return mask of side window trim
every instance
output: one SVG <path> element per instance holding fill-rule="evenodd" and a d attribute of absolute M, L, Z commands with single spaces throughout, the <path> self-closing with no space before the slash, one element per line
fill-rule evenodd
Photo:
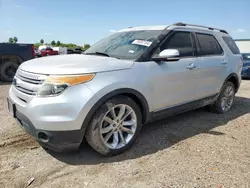
<path fill-rule="evenodd" d="M 224 56 L 224 51 L 221 45 L 217 39 L 213 34 L 204 33 L 200 32 L 194 32 L 195 37 L 197 46 L 197 51 L 196 56 L 199 57 L 204 57 L 208 56 L 206 57 L 215 56 Z M 217 44 L 217 46 L 221 49 L 222 53 L 221 54 L 217 54 L 203 55 L 199 54 L 199 53 L 201 49 L 200 43 L 198 38 L 197 34 L 207 35 L 212 36 L 215 40 Z"/>
<path fill-rule="evenodd" d="M 177 33 L 189 33 L 190 35 L 192 45 L 193 49 L 193 56 L 184 56 L 179 58 L 181 59 L 192 58 L 196 58 L 195 53 L 196 55 L 196 49 L 197 51 L 196 46 L 197 48 L 196 43 L 194 37 L 195 39 L 194 35 L 193 37 L 194 33 L 190 31 L 180 30 L 176 31 L 174 30 L 166 36 L 160 43 L 158 47 L 159 50 L 165 42 L 169 40 Z"/>
<path fill-rule="evenodd" d="M 193 53 L 194 55 L 192 56 L 197 57 L 198 49 L 199 47 L 198 40 L 197 40 L 195 32 L 191 32 L 191 35 L 193 47 L 194 52 Z"/>

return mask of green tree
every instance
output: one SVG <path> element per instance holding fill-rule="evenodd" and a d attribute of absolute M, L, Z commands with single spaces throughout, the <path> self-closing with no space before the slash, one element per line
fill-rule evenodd
<path fill-rule="evenodd" d="M 84 44 L 83 49 L 84 51 L 88 49 L 89 47 L 90 49 L 90 44 Z"/>
<path fill-rule="evenodd" d="M 41 44 L 44 44 L 44 40 L 42 38 L 40 41 Z"/>
<path fill-rule="evenodd" d="M 33 45 L 37 48 L 42 44 L 40 43 L 36 43 Z"/>
<path fill-rule="evenodd" d="M 56 45 L 59 46 L 61 45 L 61 42 L 59 41 L 57 41 Z"/>
<path fill-rule="evenodd" d="M 13 39 L 14 43 L 17 43 L 18 39 L 19 38 L 15 37 Z"/>
<path fill-rule="evenodd" d="M 14 43 L 14 41 L 12 37 L 9 38 L 9 43 Z"/>
<path fill-rule="evenodd" d="M 51 42 L 52 47 L 53 46 L 56 44 L 54 40 Z"/>
<path fill-rule="evenodd" d="M 70 49 L 73 49 L 77 47 L 77 45 L 72 43 L 68 43 L 70 44 L 64 44 L 64 46 Z"/>

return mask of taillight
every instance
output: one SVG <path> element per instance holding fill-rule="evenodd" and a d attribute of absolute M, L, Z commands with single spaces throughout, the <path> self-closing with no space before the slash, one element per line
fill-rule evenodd
<path fill-rule="evenodd" d="M 35 49 L 34 45 L 32 45 L 32 56 L 35 57 L 36 56 Z"/>

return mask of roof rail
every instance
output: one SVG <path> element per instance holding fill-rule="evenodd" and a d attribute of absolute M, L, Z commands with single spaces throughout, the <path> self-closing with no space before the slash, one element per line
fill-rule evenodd
<path fill-rule="evenodd" d="M 211 30 L 217 30 L 223 33 L 229 34 L 228 33 L 228 32 L 224 30 L 216 28 L 204 26 L 200 25 L 190 24 L 179 22 L 172 25 L 177 26 L 187 26 L 196 27 L 205 28 Z"/>

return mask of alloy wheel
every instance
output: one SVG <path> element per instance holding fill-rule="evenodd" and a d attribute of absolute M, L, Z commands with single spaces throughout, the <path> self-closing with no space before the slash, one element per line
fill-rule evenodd
<path fill-rule="evenodd" d="M 230 86 L 227 86 L 222 96 L 221 101 L 221 107 L 224 112 L 227 112 L 232 106 L 234 99 L 234 90 L 233 86 L 229 85 Z"/>
<path fill-rule="evenodd" d="M 124 104 L 120 104 L 113 107 L 106 113 L 101 122 L 100 132 L 103 143 L 109 148 L 112 149 L 119 149 L 127 145 L 132 139 L 136 131 L 137 125 L 137 119 L 135 111 L 129 106 Z"/>

